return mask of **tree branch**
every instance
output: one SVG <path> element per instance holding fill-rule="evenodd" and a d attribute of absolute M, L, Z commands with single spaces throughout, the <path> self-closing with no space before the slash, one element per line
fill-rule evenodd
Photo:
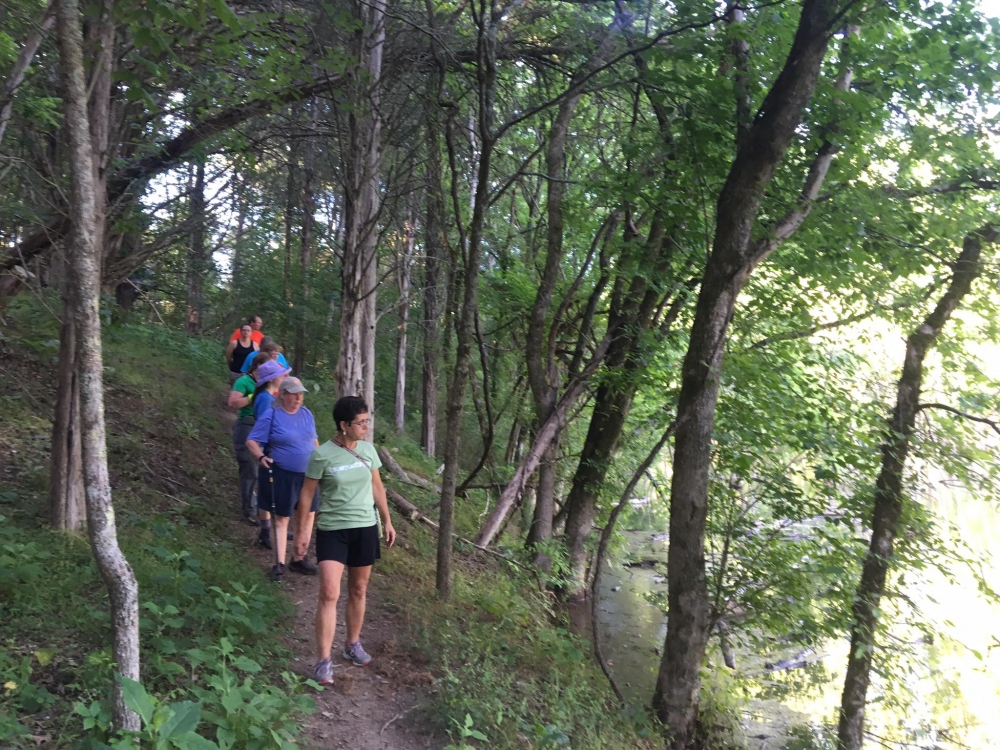
<path fill-rule="evenodd" d="M 1000 421 L 990 419 L 970 414 L 945 404 L 937 403 L 923 403 L 918 405 L 916 411 L 933 408 L 949 412 L 968 420 L 988 425 L 998 434 L 1000 434 Z"/>

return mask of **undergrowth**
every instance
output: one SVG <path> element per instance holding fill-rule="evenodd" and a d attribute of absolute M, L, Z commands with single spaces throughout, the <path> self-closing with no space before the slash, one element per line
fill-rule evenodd
<path fill-rule="evenodd" d="M 258 748 L 290 747 L 296 732 L 295 716 L 312 708 L 299 679 L 281 669 L 289 655 L 274 634 L 291 611 L 286 597 L 265 584 L 252 558 L 230 540 L 236 509 L 234 465 L 227 435 L 218 422 L 226 376 L 217 344 L 152 326 L 110 325 L 105 328 L 105 369 L 109 459 L 119 541 L 138 578 L 140 599 L 141 683 L 130 687 L 130 704 L 144 716 L 144 730 L 137 736 L 111 735 L 107 699 L 113 675 L 108 598 L 84 535 L 51 531 L 46 520 L 48 459 L 58 346 L 57 321 L 41 306 L 24 295 L 12 301 L 0 343 L 0 411 L 5 415 L 0 427 L 0 620 L 0 742 L 5 747 L 101 747 L 114 746 Z"/>

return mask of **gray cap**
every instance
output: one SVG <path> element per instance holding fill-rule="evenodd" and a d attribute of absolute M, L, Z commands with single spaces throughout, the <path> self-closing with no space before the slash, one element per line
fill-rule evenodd
<path fill-rule="evenodd" d="M 300 380 L 295 377 L 287 377 L 282 382 L 278 391 L 292 394 L 303 393 L 307 390 Z"/>

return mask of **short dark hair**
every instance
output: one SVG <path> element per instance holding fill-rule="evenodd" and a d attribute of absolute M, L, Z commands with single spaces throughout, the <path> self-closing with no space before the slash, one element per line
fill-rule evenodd
<path fill-rule="evenodd" d="M 362 398 L 357 396 L 344 396 L 337 400 L 333 408 L 333 416 L 338 432 L 342 422 L 351 423 L 358 414 L 368 413 L 368 406 Z"/>
<path fill-rule="evenodd" d="M 251 326 L 252 327 L 254 323 L 259 316 L 255 315 L 251 315 L 247 320 L 246 324 Z"/>

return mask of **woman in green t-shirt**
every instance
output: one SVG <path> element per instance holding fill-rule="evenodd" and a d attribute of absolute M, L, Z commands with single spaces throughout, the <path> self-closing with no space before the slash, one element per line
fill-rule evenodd
<path fill-rule="evenodd" d="M 367 586 L 373 564 L 380 556 L 378 520 L 376 512 L 381 515 L 387 546 L 392 547 L 396 536 L 389 514 L 385 490 L 378 471 L 381 462 L 373 445 L 364 440 L 370 425 L 368 407 L 360 397 L 349 396 L 338 399 L 332 411 L 338 429 L 337 436 L 315 449 L 309 460 L 298 508 L 298 532 L 296 536 L 296 555 L 301 556 L 307 552 L 311 534 L 312 516 L 309 509 L 317 488 L 320 492 L 320 506 L 315 515 L 317 528 L 316 549 L 319 572 L 319 598 L 315 620 L 318 655 L 315 678 L 320 685 L 332 685 L 332 665 L 331 656 L 336 625 L 336 610 L 344 567 L 348 570 L 349 597 L 346 611 L 347 637 L 343 657 L 359 666 L 368 665 L 372 659 L 361 646 L 360 635 L 365 614 Z"/>

